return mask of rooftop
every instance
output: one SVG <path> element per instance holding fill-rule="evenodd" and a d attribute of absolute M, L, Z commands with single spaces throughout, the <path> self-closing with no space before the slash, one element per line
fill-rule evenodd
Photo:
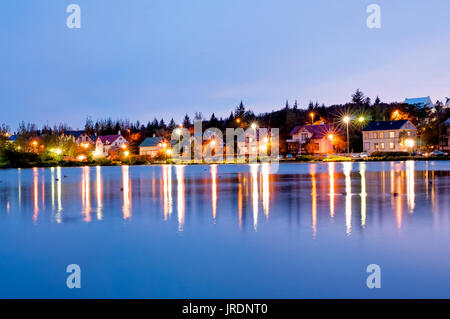
<path fill-rule="evenodd" d="M 407 120 L 400 120 L 396 121 L 377 121 L 369 122 L 368 125 L 363 128 L 362 131 L 368 131 L 389 130 L 393 130 L 400 129 L 409 121 Z"/>

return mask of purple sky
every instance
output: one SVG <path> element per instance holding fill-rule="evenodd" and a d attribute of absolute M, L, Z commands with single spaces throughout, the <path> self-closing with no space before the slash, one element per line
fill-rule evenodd
<path fill-rule="evenodd" d="M 1 121 L 16 129 L 21 120 L 38 124 L 64 122 L 75 128 L 82 127 L 87 115 L 94 119 L 109 117 L 145 122 L 156 117 L 180 121 L 186 112 L 192 115 L 199 110 L 208 119 L 213 111 L 218 116 L 227 116 L 240 100 L 258 113 L 280 108 L 288 98 L 292 104 L 295 98 L 304 107 L 311 100 L 327 104 L 346 103 L 357 87 L 373 99 L 378 94 L 383 101 L 401 101 L 406 97 L 431 96 L 434 101 L 450 95 L 450 22 L 448 15 L 450 4 L 448 0 L 420 1 L 388 0 L 355 1 L 241 0 L 216 1 L 82 0 L 61 1 L 47 0 L 5 1 L 0 12 L 1 69 L 0 88 Z M 368 29 L 366 25 L 366 7 L 372 3 L 380 4 L 383 24 L 380 30 Z M 75 2 L 81 6 L 82 28 L 77 30 L 66 28 L 66 6 Z"/>

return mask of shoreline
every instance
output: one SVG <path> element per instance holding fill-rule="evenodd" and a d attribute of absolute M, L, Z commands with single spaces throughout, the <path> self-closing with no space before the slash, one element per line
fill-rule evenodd
<path fill-rule="evenodd" d="M 147 166 L 170 165 L 239 165 L 258 164 L 271 163 L 259 161 L 255 163 L 243 162 L 228 162 L 206 163 L 183 162 L 177 163 L 173 161 L 160 161 L 140 163 L 114 162 L 107 163 L 97 162 L 82 162 L 62 161 L 57 163 L 44 163 L 25 165 L 12 165 L 8 163 L 0 163 L 0 170 L 13 169 L 45 168 L 64 167 L 95 167 L 99 166 L 103 167 L 118 166 Z M 399 157 L 377 158 L 368 158 L 364 159 L 358 158 L 347 158 L 326 160 L 328 158 L 313 158 L 308 160 L 284 159 L 278 161 L 279 164 L 286 164 L 291 163 L 291 164 L 314 163 L 328 163 L 353 162 L 357 163 L 366 162 L 386 162 L 425 161 L 450 161 L 450 156 L 440 156 L 438 157 Z"/>

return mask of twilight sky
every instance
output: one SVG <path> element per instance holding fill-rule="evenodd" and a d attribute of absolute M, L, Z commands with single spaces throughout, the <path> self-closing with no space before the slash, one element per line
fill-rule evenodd
<path fill-rule="evenodd" d="M 169 0 L 28 0 L 24 1 L 3 1 L 0 7 L 0 123 L 6 122 L 14 131 L 21 120 L 38 124 L 66 123 L 75 128 L 82 128 L 87 115 L 94 119 L 109 117 L 145 122 L 156 117 L 180 121 L 186 112 L 192 116 L 196 110 L 208 118 L 213 111 L 218 116 L 227 116 L 240 101 L 258 113 L 280 108 L 288 98 L 292 104 L 295 98 L 304 107 L 311 100 L 326 104 L 345 103 L 357 87 L 373 99 L 378 94 L 383 101 L 401 101 L 406 97 L 431 96 L 433 101 L 450 95 L 450 0 L 413 1 L 409 0 L 311 0 L 307 1 L 291 0 Z M 382 12 L 382 29 L 368 29 L 366 25 L 366 7 L 372 3 L 380 4 Z M 66 8 L 71 2 L 81 6 L 82 29 L 68 29 L 66 25 Z"/>

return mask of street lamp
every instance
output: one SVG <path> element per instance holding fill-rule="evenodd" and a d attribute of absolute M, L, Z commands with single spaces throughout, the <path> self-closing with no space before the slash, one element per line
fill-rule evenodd
<path fill-rule="evenodd" d="M 252 129 L 256 129 L 257 128 L 257 124 L 256 123 L 252 123 L 251 126 Z"/>
<path fill-rule="evenodd" d="M 311 123 L 313 126 L 314 122 L 314 118 L 315 114 L 312 112 L 308 115 L 310 115 L 312 121 Z"/>
<path fill-rule="evenodd" d="M 365 119 L 363 116 L 360 116 L 358 119 L 359 122 L 362 123 L 366 120 Z"/>
<path fill-rule="evenodd" d="M 344 116 L 343 121 L 346 125 L 347 139 L 347 157 L 349 154 L 349 124 L 350 120 L 351 120 L 349 116 Z"/>

